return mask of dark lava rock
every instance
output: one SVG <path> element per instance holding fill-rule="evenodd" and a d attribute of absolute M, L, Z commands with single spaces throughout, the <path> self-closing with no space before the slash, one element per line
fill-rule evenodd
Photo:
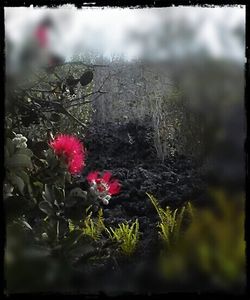
<path fill-rule="evenodd" d="M 91 170 L 110 170 L 115 178 L 119 179 L 122 185 L 120 194 L 112 198 L 108 207 L 103 208 L 106 210 L 112 209 L 117 205 L 123 205 L 126 211 L 136 211 L 141 210 L 139 215 L 143 215 L 144 208 L 146 208 L 147 198 L 146 192 L 152 193 L 160 202 L 171 205 L 178 198 L 181 205 L 181 201 L 185 202 L 187 198 L 195 195 L 194 190 L 202 192 L 199 188 L 202 184 L 201 176 L 189 157 L 182 156 L 170 158 L 164 162 L 157 160 L 153 145 L 151 130 L 149 124 L 142 125 L 129 123 L 124 125 L 107 124 L 103 125 L 101 124 L 91 127 L 85 138 L 85 144 L 88 150 L 87 165 L 82 176 L 85 176 Z M 133 139 L 132 145 L 129 140 L 128 133 Z M 133 203 L 130 208 L 126 203 Z"/>
<path fill-rule="evenodd" d="M 92 126 L 86 136 L 84 142 L 88 151 L 86 166 L 82 175 L 83 179 L 91 170 L 97 170 L 101 171 L 108 170 L 112 172 L 113 176 L 119 180 L 122 186 L 120 193 L 112 198 L 108 206 L 103 206 L 105 220 L 106 226 L 115 226 L 122 222 L 132 220 L 138 218 L 142 234 L 141 238 L 144 252 L 152 240 L 157 239 L 157 232 L 156 227 L 159 220 L 156 212 L 146 193 L 147 192 L 155 196 L 163 207 L 169 206 L 173 208 L 177 208 L 183 205 L 187 201 L 193 201 L 201 195 L 204 188 L 202 177 L 199 171 L 189 157 L 182 156 L 169 158 L 164 162 L 158 161 L 153 145 L 153 141 L 150 127 L 147 123 L 145 126 L 130 123 L 126 125 L 102 124 Z M 133 143 L 131 144 L 128 137 L 128 133 L 133 139 Z"/>
<path fill-rule="evenodd" d="M 139 288 L 141 278 L 148 279 L 148 272 L 153 273 L 152 267 L 161 247 L 157 226 L 159 221 L 157 213 L 146 193 L 152 194 L 159 202 L 162 207 L 169 206 L 173 208 L 179 208 L 187 201 L 203 201 L 204 180 L 199 171 L 188 157 L 180 156 L 172 157 L 163 162 L 158 160 L 153 145 L 152 133 L 149 124 L 144 126 L 130 123 L 126 125 L 101 124 L 90 127 L 84 141 L 88 154 L 85 168 L 80 179 L 81 185 L 88 185 L 85 178 L 90 171 L 110 171 L 114 177 L 121 182 L 121 190 L 119 194 L 112 197 L 108 206 L 102 204 L 105 226 L 115 228 L 119 223 L 139 221 L 140 242 L 135 253 L 129 263 L 121 258 L 112 258 L 110 264 L 106 261 L 104 271 L 102 264 L 97 269 L 97 273 L 104 274 L 98 280 L 101 289 L 105 287 L 105 291 L 109 282 L 127 290 L 127 286 L 123 286 L 123 282 L 127 281 L 131 288 L 135 283 Z M 152 286 L 158 286 L 159 278 L 151 273 L 150 279 Z M 134 143 L 130 143 L 128 134 L 132 137 Z M 108 283 L 105 278 L 109 272 Z M 86 282 L 88 289 L 90 284 Z M 121 276 L 125 276 L 125 280 Z"/>

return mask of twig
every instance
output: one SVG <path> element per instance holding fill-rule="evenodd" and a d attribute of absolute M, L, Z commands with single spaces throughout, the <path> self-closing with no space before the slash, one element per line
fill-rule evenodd
<path fill-rule="evenodd" d="M 65 62 L 60 64 L 56 64 L 52 66 L 55 67 L 57 67 L 65 65 L 83 65 L 87 67 L 109 67 L 109 65 L 105 65 L 93 64 L 94 65 L 90 64 L 87 64 L 83 62 L 79 61 L 75 61 L 73 62 Z"/>
<path fill-rule="evenodd" d="M 96 100 L 103 94 L 108 93 L 109 92 L 101 91 L 99 92 L 97 93 L 99 93 L 97 97 L 91 100 L 86 101 L 83 103 L 81 103 L 81 105 L 85 105 L 92 102 Z M 70 105 L 65 108 L 68 108 L 73 107 L 79 105 L 79 101 L 78 103 L 75 103 Z"/>

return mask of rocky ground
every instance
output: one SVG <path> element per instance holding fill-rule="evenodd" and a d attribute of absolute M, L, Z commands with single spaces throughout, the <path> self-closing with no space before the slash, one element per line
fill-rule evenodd
<path fill-rule="evenodd" d="M 125 258 L 124 262 L 119 261 L 120 266 L 123 265 L 123 271 L 121 277 L 118 276 L 117 270 L 112 274 L 112 268 L 115 268 L 114 262 L 106 263 L 104 274 L 108 272 L 111 282 L 104 279 L 106 275 L 100 276 L 103 279 L 98 279 L 101 289 L 105 287 L 106 290 L 115 286 L 125 290 L 131 290 L 140 289 L 139 287 L 151 286 L 151 291 L 155 289 L 159 291 L 161 278 L 153 275 L 154 271 L 152 267 L 153 263 L 154 251 L 157 251 L 158 240 L 157 227 L 158 217 L 155 210 L 146 193 L 147 192 L 155 196 L 163 207 L 169 206 L 173 208 L 181 207 L 187 201 L 202 201 L 202 196 L 205 185 L 200 170 L 189 158 L 181 156 L 173 158 L 169 158 L 162 162 L 158 160 L 153 146 L 149 127 L 131 124 L 123 125 L 116 125 L 108 124 L 108 125 L 90 128 L 84 140 L 84 143 L 88 151 L 86 166 L 82 175 L 83 185 L 88 186 L 85 178 L 88 172 L 95 170 L 103 171 L 108 170 L 112 172 L 113 176 L 119 180 L 122 186 L 121 191 L 119 195 L 113 196 L 108 206 L 103 206 L 104 216 L 106 226 L 114 226 L 126 220 L 139 220 L 141 236 L 139 246 L 133 260 L 128 263 Z M 129 274 L 128 277 L 132 280 L 123 280 L 121 279 L 124 274 Z M 86 288 L 90 289 L 91 284 Z M 152 280 L 153 277 L 158 280 Z M 96 286 L 92 288 L 95 290 Z"/>
<path fill-rule="evenodd" d="M 189 158 L 182 156 L 167 159 L 163 163 L 157 158 L 150 135 L 150 129 L 142 126 L 131 124 L 120 126 L 115 126 L 110 124 L 99 128 L 93 128 L 89 130 L 85 140 L 85 144 L 88 151 L 86 167 L 83 174 L 83 178 L 90 170 L 108 170 L 112 172 L 113 176 L 121 181 L 122 189 L 118 196 L 113 196 L 109 205 L 104 207 L 105 216 L 108 223 L 111 217 L 110 223 L 126 219 L 139 218 L 142 228 L 155 219 L 156 215 L 153 207 L 146 194 L 147 192 L 155 196 L 163 207 L 168 205 L 173 208 L 178 208 L 187 201 L 193 201 L 199 197 L 204 189 L 204 181 L 200 169 Z"/>

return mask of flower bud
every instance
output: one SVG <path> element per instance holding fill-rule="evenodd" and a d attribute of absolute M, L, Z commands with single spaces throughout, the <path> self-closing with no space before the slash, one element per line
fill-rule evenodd
<path fill-rule="evenodd" d="M 91 186 L 89 190 L 90 190 L 90 194 L 92 195 L 96 195 L 96 191 L 97 193 L 96 188 L 93 184 L 93 186 Z"/>
<path fill-rule="evenodd" d="M 102 198 L 102 201 L 104 205 L 108 205 L 109 203 L 109 201 L 108 200 L 104 198 L 103 200 Z"/>
<path fill-rule="evenodd" d="M 24 142 L 23 142 L 19 144 L 15 147 L 18 148 L 27 148 L 27 144 Z"/>
<path fill-rule="evenodd" d="M 26 141 L 27 143 L 27 138 L 25 137 L 21 134 L 16 134 L 15 138 L 13 138 L 13 142 L 16 146 L 18 148 L 27 148 L 27 146 Z"/>
<path fill-rule="evenodd" d="M 112 198 L 111 197 L 109 194 L 105 196 L 104 199 L 108 201 Z"/>

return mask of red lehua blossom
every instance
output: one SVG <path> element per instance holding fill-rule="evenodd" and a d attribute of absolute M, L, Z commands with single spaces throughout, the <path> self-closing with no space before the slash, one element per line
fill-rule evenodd
<path fill-rule="evenodd" d="M 93 171 L 95 172 L 90 172 L 87 177 L 87 180 L 89 184 L 90 184 L 95 181 L 95 183 L 98 178 L 98 173 L 100 172 L 96 171 Z"/>
<path fill-rule="evenodd" d="M 101 178 L 98 171 L 93 171 L 95 172 L 90 172 L 87 177 L 89 184 L 97 183 L 97 188 L 99 192 L 102 192 L 106 190 L 109 195 L 114 195 L 119 193 L 120 191 L 120 187 L 121 187 L 118 181 L 119 180 L 110 180 L 112 176 L 113 175 L 109 172 L 104 172 L 103 176 Z"/>
<path fill-rule="evenodd" d="M 62 157 L 64 157 L 68 166 L 68 170 L 71 174 L 75 174 L 80 173 L 84 165 L 85 154 L 84 149 L 81 143 L 77 138 L 73 136 L 60 134 L 53 140 L 49 143 L 52 148 L 57 156 Z"/>

